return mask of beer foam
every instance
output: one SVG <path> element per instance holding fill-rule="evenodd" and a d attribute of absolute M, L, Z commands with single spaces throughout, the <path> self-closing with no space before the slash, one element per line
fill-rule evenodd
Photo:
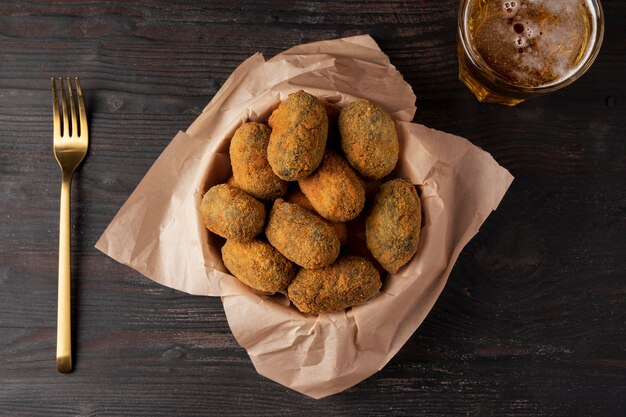
<path fill-rule="evenodd" d="M 486 12 L 481 23 L 482 33 L 476 34 L 481 37 L 482 49 L 480 53 L 496 71 L 503 74 L 508 73 L 507 77 L 516 83 L 545 86 L 560 82 L 576 72 L 591 52 L 584 33 L 590 31 L 590 37 L 595 37 L 595 21 L 590 15 L 591 23 L 581 14 L 580 7 L 584 6 L 589 14 L 594 10 L 589 0 L 501 0 L 491 4 L 501 8 L 499 13 Z M 585 28 L 590 23 L 591 27 Z"/>
<path fill-rule="evenodd" d="M 502 3 L 503 11 L 504 9 L 507 13 L 512 14 L 516 12 L 519 8 L 521 4 L 521 0 L 516 0 L 518 1 L 503 1 Z"/>
<path fill-rule="evenodd" d="M 542 4 L 540 5 L 553 14 L 573 13 L 578 8 L 581 3 L 585 3 L 585 6 L 590 7 L 588 1 L 582 0 L 583 1 L 561 0 L 550 0 L 546 1 L 542 0 L 527 0 L 529 3 Z"/>

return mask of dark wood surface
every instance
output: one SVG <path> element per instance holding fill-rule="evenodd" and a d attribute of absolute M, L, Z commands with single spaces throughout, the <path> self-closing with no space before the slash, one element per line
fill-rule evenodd
<path fill-rule="evenodd" d="M 458 80 L 455 46 L 456 0 L 352 2 L 44 1 L 2 1 L 0 9 L 0 416 L 13 416 L 361 415 L 626 416 L 626 1 L 603 0 L 607 29 L 603 49 L 586 76 L 562 91 L 512 108 L 478 103 Z M 229 330 L 219 298 L 194 297 L 157 285 L 99 253 L 92 245 L 177 130 L 186 130 L 238 64 L 258 50 L 268 57 L 299 43 L 366 33 L 371 34 L 416 91 L 419 100 L 415 122 L 464 136 L 489 152 L 517 177 L 505 199 L 462 253 L 442 295 L 422 326 L 382 371 L 341 394 L 315 401 L 259 376 Z M 73 180 L 73 312 L 75 316 L 75 372 L 62 376 L 55 371 L 55 346 L 59 171 L 52 154 L 50 76 L 80 75 L 90 116 L 91 145 L 86 162 Z"/>

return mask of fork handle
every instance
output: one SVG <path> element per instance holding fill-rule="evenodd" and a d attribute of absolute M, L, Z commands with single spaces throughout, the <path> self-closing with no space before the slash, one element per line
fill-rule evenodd
<path fill-rule="evenodd" d="M 57 370 L 62 373 L 70 373 L 72 369 L 71 335 L 71 285 L 70 262 L 70 246 L 71 242 L 70 231 L 70 195 L 72 174 L 63 173 L 61 186 L 60 209 L 59 250 L 58 291 L 57 334 L 57 350 L 56 354 Z"/>

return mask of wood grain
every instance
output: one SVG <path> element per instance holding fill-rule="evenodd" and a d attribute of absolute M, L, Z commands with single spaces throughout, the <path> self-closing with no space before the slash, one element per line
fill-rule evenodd
<path fill-rule="evenodd" d="M 83 416 L 300 415 L 557 416 L 626 416 L 626 116 L 626 2 L 605 0 L 606 31 L 603 49 L 591 70 L 571 87 L 512 109 L 478 103 L 458 81 L 455 42 L 457 0 L 311 2 L 299 1 L 50 1 L 0 3 L 0 386 L 0 416 Z M 299 43 L 370 32 L 418 95 L 416 122 L 464 136 L 488 151 L 517 177 L 504 201 L 462 253 L 447 286 L 427 320 L 382 371 L 343 393 L 316 402 L 259 376 L 230 333 L 219 299 L 194 297 L 157 285 L 92 248 L 102 231 L 177 131 L 187 128 L 238 64 L 257 50 L 269 57 Z M 89 156 L 73 182 L 73 255 L 76 371 L 63 376 L 55 372 L 56 278 L 59 175 L 51 150 L 50 76 L 80 75 L 88 101 L 91 140 Z"/>

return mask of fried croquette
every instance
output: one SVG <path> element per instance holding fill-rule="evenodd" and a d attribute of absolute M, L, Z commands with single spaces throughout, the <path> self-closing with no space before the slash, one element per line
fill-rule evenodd
<path fill-rule="evenodd" d="M 263 204 L 241 190 L 226 184 L 220 184 L 211 188 L 204 194 L 201 205 L 201 217 L 205 226 L 212 232 L 227 239 L 249 240 L 255 237 L 263 230 L 266 212 Z"/>
<path fill-rule="evenodd" d="M 267 160 L 267 149 L 271 132 L 270 128 L 265 124 L 253 122 L 247 122 L 237 129 L 230 143 L 230 157 L 234 178 L 239 188 L 256 198 L 263 200 L 273 200 L 284 195 L 287 190 L 287 182 L 276 176 Z"/>
<path fill-rule="evenodd" d="M 289 192 L 285 198 L 286 201 L 290 203 L 297 204 L 307 209 L 316 213 L 317 212 L 309 200 L 303 192 L 299 188 L 295 188 Z M 341 222 L 329 222 L 334 229 L 339 239 L 341 247 L 347 242 L 348 234 L 347 228 L 345 223 Z"/>
<path fill-rule="evenodd" d="M 376 105 L 366 100 L 358 100 L 344 107 L 339 118 L 339 127 L 341 138 L 341 147 L 350 165 L 366 178 L 375 179 L 380 179 L 391 173 L 395 168 L 399 154 L 399 144 L 395 124 L 391 117 Z"/>
<path fill-rule="evenodd" d="M 221 250 L 223 262 L 228 270 L 243 283 L 259 291 L 272 293 L 286 290 L 288 285 L 294 277 L 297 271 L 297 266 L 282 255 L 268 243 L 260 240 L 256 239 L 246 242 L 228 240 Z"/>
<path fill-rule="evenodd" d="M 270 212 L 268 223 L 265 232 L 270 244 L 288 259 L 305 268 L 314 269 L 329 265 L 337 258 L 340 248 L 340 242 L 334 229 L 324 220 L 316 214 L 296 204 L 288 203 L 279 198 L 274 204 Z"/>
<path fill-rule="evenodd" d="M 295 181 L 310 175 L 318 166 L 323 156 L 328 134 L 328 117 L 323 104 L 315 97 L 301 90 L 288 96 L 269 117 L 269 125 L 272 129 L 267 152 L 268 161 L 275 174 L 284 180 Z"/>
<path fill-rule="evenodd" d="M 381 185 L 374 199 L 374 203 L 366 219 L 366 239 L 367 245 L 373 255 L 387 271 L 394 273 L 411 259 L 417 250 L 420 235 L 421 221 L 421 203 L 413 184 L 407 179 L 398 178 L 387 182 Z"/>
<path fill-rule="evenodd" d="M 317 212 L 326 219 L 333 221 L 343 222 L 356 218 L 363 208 L 365 201 L 365 193 L 360 181 L 349 165 L 338 153 L 330 151 L 325 154 L 319 168 L 311 175 L 298 181 L 300 188 Z"/>
<path fill-rule="evenodd" d="M 330 266 L 314 270 L 301 269 L 288 287 L 288 295 L 290 300 L 301 312 L 314 314 L 337 311 L 365 302 L 378 293 L 382 285 L 379 274 L 371 263 L 364 258 L 356 256 L 343 256 Z"/>

